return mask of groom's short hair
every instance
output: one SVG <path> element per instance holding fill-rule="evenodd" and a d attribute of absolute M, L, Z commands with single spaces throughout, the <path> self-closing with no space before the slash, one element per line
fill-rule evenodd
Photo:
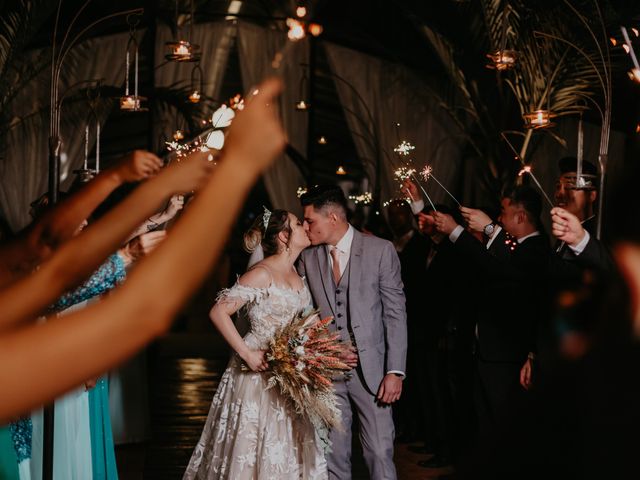
<path fill-rule="evenodd" d="M 299 198 L 303 207 L 312 205 L 316 211 L 329 207 L 336 207 L 341 211 L 346 221 L 348 209 L 346 198 L 342 190 L 339 186 L 331 185 L 318 185 L 311 188 Z"/>

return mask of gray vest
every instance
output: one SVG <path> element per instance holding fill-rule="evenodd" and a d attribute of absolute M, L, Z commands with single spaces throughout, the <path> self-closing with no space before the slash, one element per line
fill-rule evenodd
<path fill-rule="evenodd" d="M 353 337 L 349 315 L 349 294 L 348 296 L 350 269 L 351 262 L 349 260 L 338 285 L 336 286 L 333 277 L 331 284 L 333 288 L 335 315 L 333 322 L 332 322 L 335 328 L 340 334 L 342 340 L 347 342 L 351 341 L 355 347 L 355 341 Z"/>

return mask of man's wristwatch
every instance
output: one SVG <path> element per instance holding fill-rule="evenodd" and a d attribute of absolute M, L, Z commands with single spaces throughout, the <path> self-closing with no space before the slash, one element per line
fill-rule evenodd
<path fill-rule="evenodd" d="M 496 226 L 496 224 L 492 222 L 484 227 L 483 230 L 483 234 L 487 237 L 491 237 L 493 234 L 495 230 Z"/>

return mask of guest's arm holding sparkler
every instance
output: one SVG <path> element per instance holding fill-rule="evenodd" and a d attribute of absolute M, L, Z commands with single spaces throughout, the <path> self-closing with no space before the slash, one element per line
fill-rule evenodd
<path fill-rule="evenodd" d="M 82 282 L 101 265 L 108 255 L 117 250 L 130 233 L 144 218 L 148 218 L 171 195 L 196 189 L 206 180 L 213 166 L 206 159 L 206 154 L 197 153 L 181 162 L 169 165 L 158 175 L 139 186 L 123 201 L 99 220 L 65 243 L 46 261 L 40 265 L 38 271 L 15 282 L 0 292 L 0 330 L 24 321 L 31 320 L 56 300 L 66 291 Z"/>
<path fill-rule="evenodd" d="M 131 234 L 127 240 L 128 241 L 146 233 L 154 230 L 166 222 L 174 218 L 180 210 L 182 210 L 184 206 L 184 195 L 174 195 L 169 200 L 168 204 L 164 210 L 150 217 Z"/>
<path fill-rule="evenodd" d="M 112 167 L 101 172 L 98 176 L 72 195 L 49 210 L 14 240 L 0 249 L 0 286 L 8 284 L 17 277 L 30 271 L 76 232 L 80 225 L 107 196 L 124 183 L 138 181 L 156 173 L 162 165 L 162 161 L 150 152 L 135 151 L 125 157 Z"/>
<path fill-rule="evenodd" d="M 551 210 L 552 230 L 552 234 L 561 241 L 566 243 L 575 255 L 575 259 L 581 264 L 593 268 L 604 271 L 609 271 L 613 269 L 613 262 L 610 254 L 606 247 L 599 241 L 590 235 L 585 229 L 577 216 L 574 215 L 563 208 L 556 207 Z"/>
<path fill-rule="evenodd" d="M 153 254 L 141 261 L 125 283 L 102 302 L 49 322 L 15 330 L 0 336 L 0 390 L 4 394 L 0 404 L 0 422 L 49 401 L 83 381 L 107 370 L 134 353 L 150 340 L 168 330 L 176 313 L 216 261 L 243 200 L 259 175 L 284 147 L 285 137 L 271 104 L 280 90 L 280 82 L 268 81 L 260 86 L 260 93 L 252 99 L 230 129 L 222 159 L 211 178 L 193 201 L 192 207 L 180 218 L 172 232 Z"/>

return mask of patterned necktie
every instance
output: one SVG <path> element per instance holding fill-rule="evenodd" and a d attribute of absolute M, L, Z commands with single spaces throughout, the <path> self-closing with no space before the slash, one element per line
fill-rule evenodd
<path fill-rule="evenodd" d="M 340 281 L 341 276 L 339 259 L 338 250 L 335 246 L 331 246 L 330 252 L 333 262 L 332 268 L 333 276 L 336 285 L 338 285 Z"/>

